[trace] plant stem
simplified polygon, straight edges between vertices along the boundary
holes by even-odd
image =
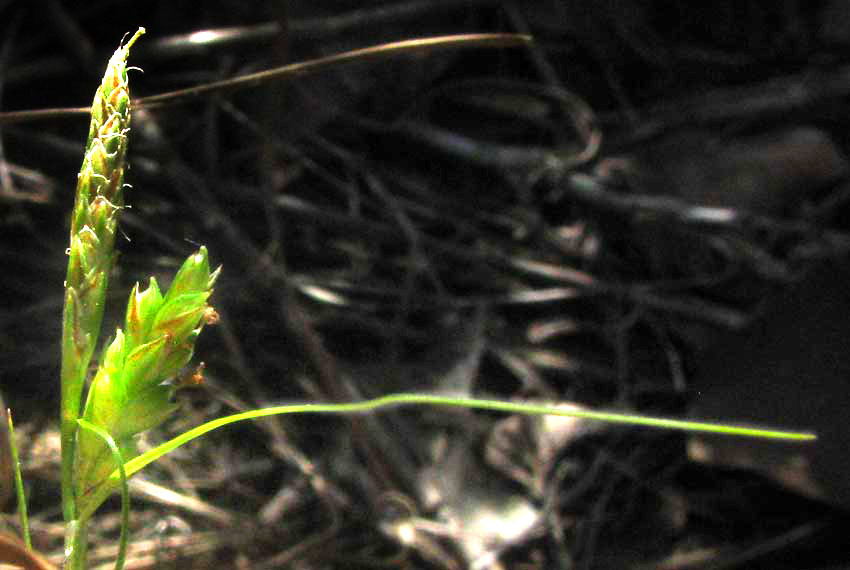
[[[66,557],[63,567],[66,570],[86,570],[87,546],[87,520],[74,520],[66,525],[65,553]]]
[[[79,413],[79,406],[83,381],[79,379],[71,364],[65,364],[68,359],[63,358],[60,380],[61,386],[61,414],[60,423],[61,445],[61,490],[63,517],[66,523],[75,520],[75,505],[73,481],[74,477],[74,470],[75,444],[77,428],[76,420]]]

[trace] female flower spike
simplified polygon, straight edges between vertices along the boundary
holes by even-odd
[[[130,47],[145,31],[141,27],[128,42],[117,49],[110,60],[101,84],[94,96],[86,150],[77,181],[75,203],[71,218],[69,261],[65,283],[61,372],[61,410],[63,508],[67,521],[74,517],[74,507],[70,500],[72,491],[68,486],[72,474],[75,440],[83,385],[94,348],[98,341],[109,274],[114,260],[114,244],[120,212],[123,206],[123,183],[130,116],[130,99],[126,63]]]
[[[163,422],[177,408],[171,401],[175,385],[166,381],[175,377],[191,358],[196,340],[204,325],[215,321],[217,314],[207,303],[219,271],[210,272],[207,250],[203,246],[185,261],[165,295],[161,295],[157,282],[152,278],[146,291],[140,291],[137,283],[131,292],[126,313],[125,334],[120,328],[107,350],[90,388],[83,415],[84,419],[106,430],[116,442],[126,460],[136,455],[134,436]],[[81,431],[78,436],[77,455],[77,498],[80,509],[87,508],[86,501],[115,468],[113,456],[104,441],[89,431]]]

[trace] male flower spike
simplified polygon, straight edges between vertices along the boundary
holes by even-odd
[[[114,261],[114,245],[119,217],[123,208],[123,184],[130,117],[130,98],[126,63],[130,48],[145,31],[141,27],[128,42],[117,49],[111,58],[101,84],[95,94],[92,106],[90,126],[84,158],[77,181],[75,202],[71,218],[69,261],[66,275],[63,320],[61,373],[61,410],[63,509],[68,520],[74,516],[71,500],[75,441],[83,387],[91,358],[99,336],[109,275]]]

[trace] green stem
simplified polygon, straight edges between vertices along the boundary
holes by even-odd
[[[87,548],[87,520],[75,520],[69,522],[66,526],[65,553],[66,559],[63,568],[66,570],[86,570]]]
[[[60,411],[61,461],[61,474],[60,478],[63,516],[66,523],[75,520],[74,465],[76,432],[84,379],[84,371],[87,367],[91,356],[91,351],[84,339],[79,338],[83,333],[79,332],[80,304],[75,290],[68,287],[66,279],[66,285],[63,314],[63,332],[61,350],[60,390],[61,394]]]
[[[70,418],[69,412],[71,407],[63,397],[60,428],[61,440],[61,494],[63,517],[67,524],[76,518],[76,512],[73,480],[74,482],[74,465],[76,432],[77,428],[76,417]],[[77,410],[79,406],[79,396],[77,400]],[[65,385],[67,381],[63,380],[61,384]]]
[[[63,397],[60,428],[61,446],[61,475],[60,480],[63,517],[67,524],[76,518],[76,512],[73,480],[74,482],[74,466],[76,431],[77,430],[76,419],[69,416],[70,406]],[[63,380],[61,384],[65,385],[67,381]],[[79,396],[77,402],[77,409],[79,405]]]
[[[213,420],[186,432],[125,463],[126,477],[130,476],[161,457],[194,439],[221,427],[237,422],[281,414],[300,413],[331,413],[335,414],[365,412],[393,406],[410,405],[431,405],[451,407],[460,407],[532,415],[553,415],[623,424],[669,429],[802,442],[816,440],[816,434],[805,432],[792,432],[754,427],[732,426],[706,422],[679,420],[609,412],[561,408],[554,406],[424,394],[398,393],[359,402],[331,404],[293,404],[249,411]],[[94,511],[120,484],[121,475],[117,469],[90,495],[82,498],[80,505],[80,517],[85,520],[92,515]]]

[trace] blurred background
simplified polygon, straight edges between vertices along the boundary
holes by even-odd
[[[507,569],[838,568],[850,562],[844,532],[850,500],[848,309],[848,123],[850,119],[850,4],[835,1],[719,1],[700,11],[680,2],[451,0],[359,1],[60,2],[0,0],[0,112],[88,106],[111,53],[126,33],[148,29],[130,55],[134,108],[120,249],[102,338],[114,333],[132,284],[154,274],[163,285],[200,243],[224,269],[212,300],[222,320],[202,334],[195,357],[206,364],[204,385],[177,393],[182,409],[167,426],[144,436],[143,448],[228,413],[289,402],[358,400],[398,391],[445,393],[815,430],[821,440],[807,446],[712,438],[556,418],[533,419],[470,411],[412,408],[348,417],[287,416],[224,429],[180,449],[134,478],[130,568],[316,568]],[[61,561],[62,529],[58,495],[58,350],[69,213],[88,126],[87,116],[62,111],[25,121],[0,120],[0,390],[16,418],[37,548]],[[518,47],[431,50],[323,67],[315,71],[148,105],[143,98],[388,42],[477,32],[529,34],[534,43]],[[111,568],[118,536],[117,498],[103,508],[92,531],[91,564]],[[0,499],[9,533],[17,525],[7,462],[0,465]]]

